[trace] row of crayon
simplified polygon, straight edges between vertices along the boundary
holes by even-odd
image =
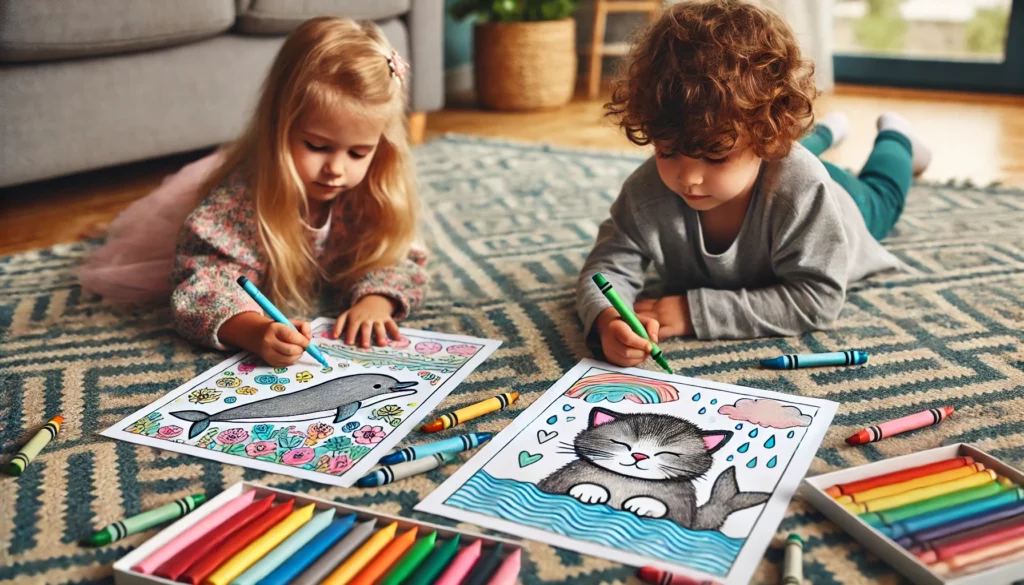
[[[313,585],[319,583],[334,585],[456,585],[514,585],[519,572],[521,551],[517,549],[506,555],[501,542],[484,549],[484,542],[461,543],[459,534],[444,540],[434,531],[423,535],[415,525],[400,533],[397,521],[381,526],[377,518],[361,518],[354,513],[338,517],[335,508],[318,510],[313,502],[297,508],[293,499],[280,500],[275,493],[256,500],[256,491],[250,490],[230,500],[166,543],[135,566],[133,571],[194,585]]]
[[[1024,558],[1024,489],[971,457],[963,456],[827,488],[826,492],[848,511],[891,539],[929,566],[934,573],[973,572]]]

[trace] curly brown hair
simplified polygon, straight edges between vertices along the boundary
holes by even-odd
[[[638,145],[657,143],[661,149],[691,157],[720,156],[730,151],[741,136],[747,136],[756,155],[767,160],[778,160],[789,154],[792,144],[813,125],[813,100],[816,96],[812,62],[803,58],[792,30],[777,14],[741,0],[682,1],[669,9],[634,42],[624,74],[615,83],[611,101],[605,105],[607,115],[615,118],[631,142]]]

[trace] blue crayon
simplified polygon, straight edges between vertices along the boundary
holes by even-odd
[[[344,517],[336,519],[313,539],[298,550],[273,571],[258,582],[257,585],[285,585],[291,581],[314,562],[327,550],[351,530],[357,518],[354,513]]]
[[[236,282],[240,285],[267,314],[270,318],[297,331],[296,327],[285,317],[283,313],[264,296],[255,285],[244,276],[240,276]],[[326,368],[330,368],[330,366],[325,358],[316,346],[311,341],[304,350],[308,353]]]
[[[470,433],[431,443],[404,448],[397,452],[382,457],[378,463],[382,465],[390,465],[424,458],[437,453],[446,452],[452,453],[459,452],[475,448],[490,439],[494,434],[487,432],[480,433]]]
[[[795,369],[808,367],[861,365],[868,361],[868,353],[860,350],[848,350],[850,351],[809,354],[791,354],[769,359],[761,359],[761,364],[764,368],[773,369]]]
[[[883,532],[894,540],[942,525],[983,514],[992,510],[1021,501],[1024,496],[1024,488],[1017,487],[1004,491],[992,496],[923,514],[892,523]]]

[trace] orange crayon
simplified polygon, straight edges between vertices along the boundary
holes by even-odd
[[[949,406],[927,410],[904,417],[879,424],[870,426],[847,438],[846,442],[850,445],[860,445],[878,441],[888,437],[940,423],[954,412],[954,408]]]
[[[413,527],[393,540],[351,581],[349,585],[371,585],[379,579],[406,551],[415,541],[418,530],[418,525]]]
[[[965,466],[929,475],[902,482],[890,484],[836,498],[838,503],[863,503],[871,500],[903,493],[915,489],[934,485],[961,478],[986,469],[982,463],[975,463],[969,466]]]
[[[972,464],[976,461],[970,455],[936,462],[857,481],[833,486],[824,491],[834,498],[844,495],[848,495],[885,485],[896,483]]]
[[[519,392],[508,392],[470,405],[450,413],[443,414],[437,419],[422,426],[421,431],[429,433],[438,432],[498,410],[503,409],[516,401],[519,396]]]

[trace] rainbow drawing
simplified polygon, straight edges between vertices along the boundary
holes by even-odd
[[[616,403],[625,399],[640,404],[652,404],[672,402],[679,399],[677,390],[669,383],[622,374],[611,373],[592,376],[580,379],[565,393],[566,397],[581,399],[588,403],[594,403],[605,401]]]

